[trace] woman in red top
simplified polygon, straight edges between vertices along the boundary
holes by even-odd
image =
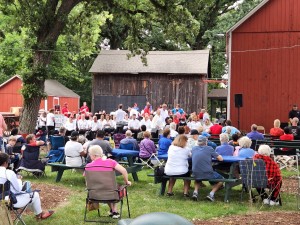
[[[274,122],[274,127],[270,129],[270,135],[272,136],[279,137],[283,135],[284,133],[282,129],[280,128],[280,124],[281,124],[279,119],[275,119]]]
[[[278,198],[280,191],[280,190],[282,183],[282,179],[279,166],[276,162],[275,163],[271,157],[270,159],[271,149],[268,145],[260,145],[259,149],[258,150],[258,154],[254,155],[254,159],[261,159],[265,162],[266,168],[266,172],[268,179],[267,187],[271,189],[271,197],[269,198],[264,189],[260,188],[257,188],[257,190],[260,195],[262,199],[264,204],[267,204],[272,206],[277,205],[279,205]]]

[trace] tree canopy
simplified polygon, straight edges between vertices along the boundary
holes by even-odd
[[[94,59],[100,51],[104,39],[109,39],[110,49],[126,49],[131,50],[133,54],[139,54],[146,64],[145,56],[149,50],[177,50],[200,49],[206,48],[208,44],[212,45],[213,71],[213,76],[219,76],[223,74],[225,66],[225,43],[216,38],[216,34],[223,33],[260,0],[246,1],[240,5],[240,10],[235,10],[232,6],[237,0],[124,0],[120,1],[116,0],[0,0],[0,79],[1,83],[15,74],[21,74],[23,81],[22,93],[24,98],[24,106],[20,130],[26,133],[33,132],[41,99],[45,97],[44,88],[44,81],[49,78],[56,79],[79,94],[84,101],[90,102],[91,96],[91,77],[88,71]],[[218,59],[220,54],[223,60]],[[220,60],[221,64],[216,63]]]

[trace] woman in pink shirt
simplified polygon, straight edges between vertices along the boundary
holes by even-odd
[[[125,184],[130,186],[132,184],[131,183],[128,179],[128,174],[126,169],[115,161],[116,160],[108,159],[106,158],[101,147],[98,145],[94,145],[89,148],[89,154],[92,161],[92,162],[87,164],[85,170],[90,171],[110,171],[115,170],[121,173],[124,179]],[[117,207],[116,203],[109,203],[110,211],[110,216],[115,219],[116,219],[120,217],[119,213],[117,211]]]
[[[3,117],[1,113],[0,116],[0,152],[2,151],[3,141],[3,133],[7,128],[7,126]]]

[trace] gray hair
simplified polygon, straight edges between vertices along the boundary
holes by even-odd
[[[251,139],[247,138],[249,137],[243,136],[245,137],[241,137],[238,141],[240,147],[243,148],[250,148],[250,147],[252,143]]]
[[[227,133],[222,133],[218,136],[220,137],[220,141],[221,143],[225,143],[229,141],[229,138]]]
[[[271,152],[271,148],[267,145],[263,144],[265,145],[260,145],[258,151],[259,154],[267,156],[270,156]]]
[[[125,134],[127,137],[131,137],[132,135],[132,134],[131,130],[127,130]]]
[[[176,130],[176,124],[177,123],[173,122],[171,123],[170,124],[170,129],[172,130]]]
[[[98,157],[103,157],[103,152],[102,148],[98,145],[93,145],[89,148],[88,152],[89,150],[89,155],[100,156]]]

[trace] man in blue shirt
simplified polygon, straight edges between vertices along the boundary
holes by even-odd
[[[216,151],[219,155],[224,156],[232,156],[234,151],[234,147],[233,146],[228,144],[229,138],[227,133],[224,133],[220,134],[220,139],[221,145],[217,147],[216,146]]]
[[[256,124],[252,124],[251,128],[251,132],[246,135],[246,136],[252,140],[263,140],[264,138],[263,134],[258,132],[257,130],[257,126]]]
[[[193,147],[192,150],[192,171],[195,178],[196,178],[195,183],[195,187],[192,198],[196,201],[198,200],[198,189],[199,191],[201,181],[199,180],[206,179],[223,179],[223,177],[212,169],[212,158],[214,158],[220,161],[224,161],[223,160],[222,156],[215,152],[215,151],[212,147],[208,146],[207,147],[207,143],[208,139],[201,135],[198,137],[198,146]],[[211,191],[207,197],[210,201],[214,201],[214,195],[216,191],[220,189],[221,186],[222,188],[223,183],[221,182],[217,182],[219,183],[210,183],[214,186],[213,187]]]
[[[172,143],[172,140],[170,138],[170,130],[171,129],[167,128],[165,129],[164,129],[162,137],[159,139],[158,144],[159,146],[158,151],[158,155],[160,155],[167,154],[168,152],[169,147]]]

